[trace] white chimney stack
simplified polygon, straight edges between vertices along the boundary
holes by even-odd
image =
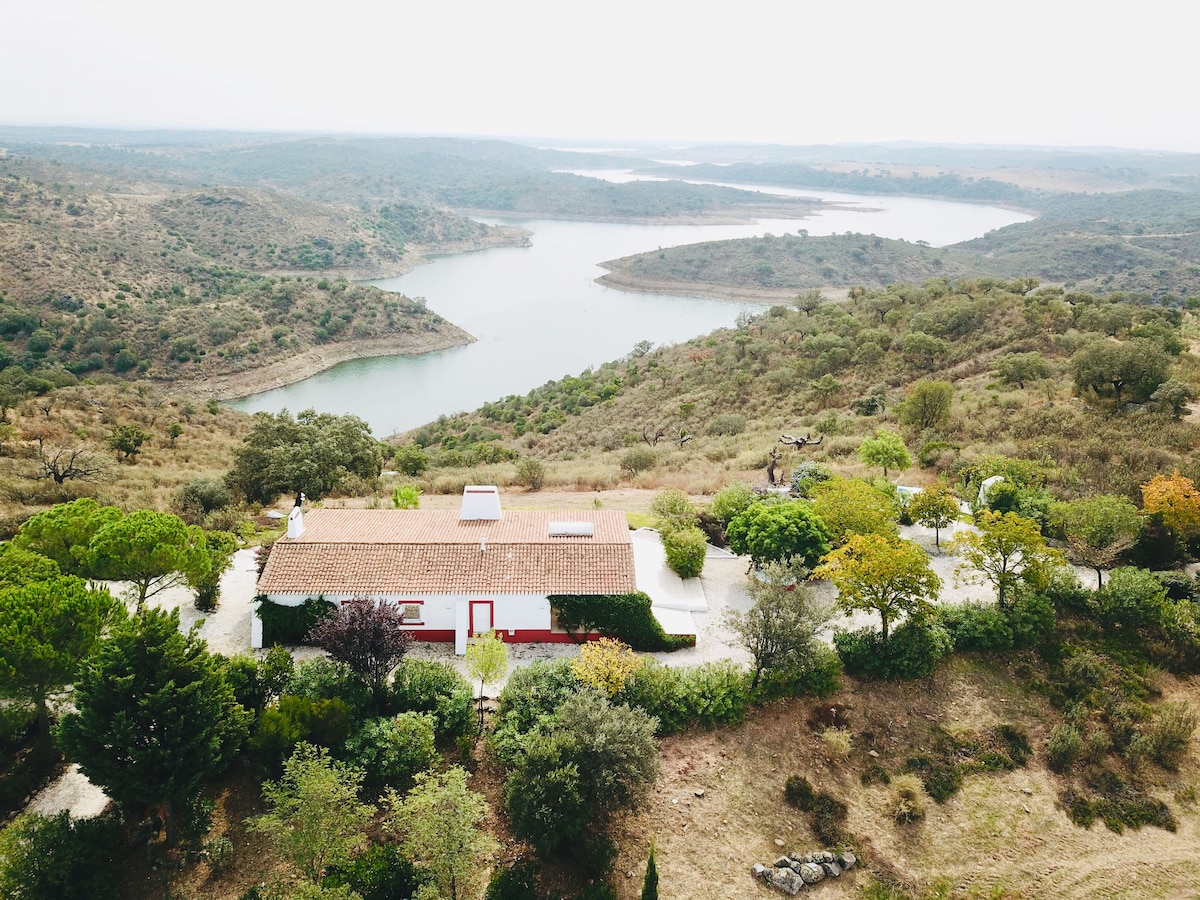
[[[287,537],[290,539],[297,539],[304,533],[305,528],[302,511],[299,506],[293,508],[288,517]]]

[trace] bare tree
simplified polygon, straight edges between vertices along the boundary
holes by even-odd
[[[642,437],[644,442],[649,446],[656,446],[659,441],[666,435],[666,428],[657,428],[651,436],[650,426],[645,426],[642,430]]]
[[[54,447],[46,446],[42,439],[38,437],[38,469],[35,478],[39,480],[52,480],[61,487],[67,480],[94,481],[101,480],[109,471],[109,461],[103,456],[86,447]]]
[[[786,434],[781,434],[780,443],[795,446],[798,448],[802,448],[806,446],[816,446],[823,442],[824,435],[815,440],[811,439],[811,434],[798,438],[792,435]]]

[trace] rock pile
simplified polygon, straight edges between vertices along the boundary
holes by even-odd
[[[788,855],[778,857],[773,865],[755,864],[751,870],[754,877],[758,878],[787,894],[794,896],[806,885],[816,884],[827,877],[837,877],[857,864],[856,856],[848,851],[837,854],[825,850],[802,855],[794,851]]]

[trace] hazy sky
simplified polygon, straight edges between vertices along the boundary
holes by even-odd
[[[816,143],[903,140],[1054,145],[1106,145],[1200,152],[1200,109],[1192,31],[1182,19],[1187,5],[1150,0],[1124,4],[1018,0],[1004,3],[772,0],[768,2],[609,0],[603,3],[454,0],[237,0],[185,3],[160,0],[1,0],[0,5],[0,123],[557,136],[576,139]]]

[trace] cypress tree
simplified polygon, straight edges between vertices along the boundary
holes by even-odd
[[[643,887],[641,894],[641,900],[658,900],[658,877],[655,859],[655,848],[652,841],[650,847]]]

